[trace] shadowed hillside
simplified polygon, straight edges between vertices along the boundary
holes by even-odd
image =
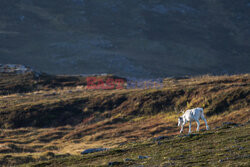
[[[109,90],[92,90],[86,89],[86,85],[81,86],[73,84],[65,85],[65,79],[57,80],[58,76],[51,76],[51,81],[58,80],[59,87],[47,87],[47,85],[40,85],[39,90],[33,88],[27,92],[6,94],[0,96],[0,164],[6,166],[25,164],[42,166],[93,165],[106,165],[111,161],[117,161],[117,165],[124,166],[139,164],[158,165],[165,163],[173,166],[187,164],[192,162],[200,165],[205,164],[213,166],[221,163],[249,165],[249,139],[250,99],[250,78],[248,73],[244,75],[222,76],[204,76],[185,78],[164,78],[164,88],[158,89],[131,89]],[[181,115],[180,111],[195,107],[203,107],[211,131],[205,132],[191,136],[176,136],[179,132],[177,125],[177,118]],[[101,148],[112,148],[108,151],[79,157],[80,152],[88,148]],[[193,149],[192,153],[189,153],[188,143],[194,145],[198,143],[198,147]],[[138,160],[138,156],[144,154],[151,157],[144,160]],[[159,142],[150,142],[153,137],[159,137]],[[196,158],[198,162],[192,160],[190,155],[194,156],[203,155]],[[132,158],[132,162],[124,162],[123,158]],[[207,145],[208,138],[214,138],[210,142],[211,146]],[[201,131],[206,128],[201,120]],[[187,134],[187,125],[183,131]],[[211,157],[205,161],[205,155]],[[13,81],[15,77],[9,74]],[[23,74],[16,75],[20,78]],[[232,151],[226,154],[228,149]],[[181,144],[179,148],[176,143]]]
[[[13,64],[1,65],[0,63],[0,95],[12,94],[17,93],[24,93],[37,91],[42,90],[60,89],[72,87],[83,87],[87,86],[87,80],[88,76],[78,75],[52,75],[45,73],[36,71],[26,66]],[[108,78],[113,80],[118,79],[122,79],[125,83],[126,79],[124,78],[118,77],[110,74],[107,74],[103,75],[93,75],[88,77],[96,77],[96,81],[92,83],[94,84],[98,84],[98,79],[103,81],[105,83]],[[114,83],[114,88],[118,85]]]
[[[98,0],[2,0],[0,7],[0,63],[13,63],[30,65],[42,71],[53,73],[77,74],[82,73],[111,73],[121,76],[148,78],[172,76],[207,74],[205,73],[220,74],[245,73],[250,72],[249,63],[250,42],[248,37],[250,36],[250,4],[248,0],[221,0],[217,1],[197,0],[182,0],[178,1],[172,0]]]
[[[76,125],[82,122],[86,124],[100,123],[105,124],[112,124],[129,121],[134,118],[142,116],[152,116],[161,113],[176,113],[183,109],[199,106],[204,108],[207,116],[211,116],[223,113],[227,111],[233,111],[241,109],[247,109],[249,106],[250,91],[249,86],[250,80],[249,75],[243,75],[239,76],[234,76],[212,77],[207,76],[185,79],[164,79],[164,89],[148,89],[144,90],[140,89],[104,90],[90,90],[86,89],[86,84],[80,87],[76,87],[73,83],[67,87],[63,84],[67,78],[60,81],[56,77],[50,80],[58,82],[59,88],[44,90],[37,92],[32,92],[24,94],[13,94],[8,96],[4,96],[0,99],[2,105],[0,123],[0,127],[17,128],[30,126],[35,127],[50,127],[66,125]]]

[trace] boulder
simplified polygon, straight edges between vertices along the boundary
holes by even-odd
[[[87,154],[97,152],[109,150],[106,148],[90,148],[92,149],[87,149],[80,153],[83,154]]]
[[[139,155],[138,158],[141,159],[146,159],[150,157],[148,156],[143,156]]]

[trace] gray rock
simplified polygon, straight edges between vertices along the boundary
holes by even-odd
[[[236,123],[230,122],[223,122],[222,125],[238,125]]]
[[[80,153],[83,154],[87,154],[97,152],[109,150],[106,148],[94,148],[90,149],[87,149]]]
[[[189,149],[184,149],[183,152],[191,152],[191,150]]]
[[[133,159],[127,158],[125,158],[124,161],[125,162],[133,161]]]
[[[113,161],[115,162],[110,162],[109,161],[108,166],[119,165],[121,164],[121,162]]]
[[[218,129],[222,127],[217,126],[214,128],[212,129]]]
[[[234,127],[238,127],[239,125],[239,124],[232,122],[223,122],[222,124],[222,128]]]
[[[168,139],[170,137],[166,136],[161,136],[153,138],[154,141],[160,141],[158,140]]]
[[[245,148],[243,147],[239,147],[238,151],[239,150],[241,150]]]
[[[0,73],[12,73],[19,74],[32,73],[36,75],[37,76],[41,75],[40,74],[40,72],[36,71],[29,67],[24,65],[16,64],[0,64]]]
[[[148,159],[150,157],[148,156],[143,156],[139,155],[138,158],[141,159]]]

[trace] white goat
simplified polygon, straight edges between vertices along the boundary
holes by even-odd
[[[206,130],[209,130],[209,127],[206,120],[204,116],[203,109],[201,108],[193,108],[195,109],[191,109],[186,111],[185,112],[182,116],[178,118],[178,126],[181,126],[180,134],[181,133],[183,132],[183,128],[186,123],[189,122],[189,135],[191,132],[191,125],[192,121],[196,121],[197,123],[197,127],[196,131],[199,131],[200,121],[199,123],[200,117],[203,121],[204,120],[206,126]]]

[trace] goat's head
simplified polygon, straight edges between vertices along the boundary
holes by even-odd
[[[184,118],[180,117],[178,119],[178,126],[182,125],[183,121],[183,119]]]

